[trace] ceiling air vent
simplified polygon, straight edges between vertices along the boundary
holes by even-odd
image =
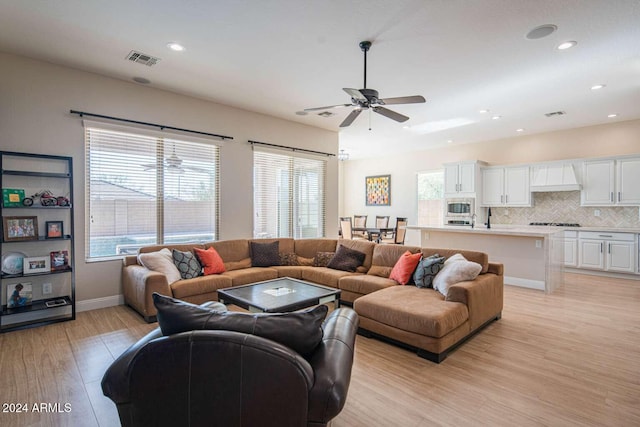
[[[139,52],[132,50],[126,57],[127,60],[149,66],[155,65],[160,59],[160,58],[155,57]]]
[[[546,113],[545,115],[546,117],[550,117],[561,116],[566,114],[566,112],[562,111],[556,111],[554,112]]]
[[[326,118],[330,117],[336,114],[333,113],[328,111],[323,111],[325,112],[318,113],[318,115]]]

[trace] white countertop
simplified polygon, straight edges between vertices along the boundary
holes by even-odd
[[[572,227],[550,226],[509,225],[499,224],[492,224],[491,228],[487,229],[485,225],[480,225],[473,228],[469,226],[453,226],[445,225],[423,226],[407,225],[407,229],[444,232],[496,235],[528,236],[533,237],[547,237],[566,230],[575,231],[623,232],[630,233],[640,233],[640,229],[632,228],[589,227]]]

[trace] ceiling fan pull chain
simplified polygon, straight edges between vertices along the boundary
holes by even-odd
[[[373,130],[372,129],[371,124],[371,119],[372,115],[371,113],[371,109],[368,110],[369,120],[369,131]]]

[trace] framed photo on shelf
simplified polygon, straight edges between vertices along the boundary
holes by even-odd
[[[14,308],[27,306],[32,305],[32,285],[31,282],[27,283],[7,284],[7,308]]]
[[[50,272],[50,261],[49,257],[30,257],[24,258],[23,265],[23,274],[30,274]]]
[[[55,251],[50,253],[50,267],[52,271],[69,270],[69,258],[67,250],[61,250],[59,251]]]
[[[20,207],[24,204],[22,202],[26,192],[22,189],[10,189],[6,188],[2,189],[3,197],[3,207]]]
[[[3,218],[3,236],[5,242],[17,241],[34,240],[38,240],[38,225],[36,216],[8,216]]]
[[[63,221],[46,221],[46,233],[45,237],[48,239],[55,239],[64,237],[63,228]]]
[[[366,196],[366,206],[390,206],[390,175],[380,175],[378,176],[369,176],[365,178]]]

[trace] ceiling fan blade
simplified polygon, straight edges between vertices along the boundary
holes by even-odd
[[[372,107],[373,111],[386,117],[396,121],[399,122],[404,122],[408,120],[410,118],[394,111],[387,109],[383,107]]]
[[[350,113],[340,125],[340,127],[346,127],[350,125],[358,116],[362,111],[362,109],[358,108],[356,108]]]
[[[334,108],[345,107],[352,106],[352,104],[339,104],[335,105],[322,107],[308,108],[307,108],[302,111],[308,111],[306,112],[313,111],[326,110]]]
[[[414,96],[410,96],[379,99],[379,103],[383,105],[403,104],[420,103],[425,103],[426,101],[424,97],[419,95]]]
[[[357,100],[360,101],[367,101],[367,99],[359,90],[351,88],[343,88],[344,91],[349,94],[352,98]]]

